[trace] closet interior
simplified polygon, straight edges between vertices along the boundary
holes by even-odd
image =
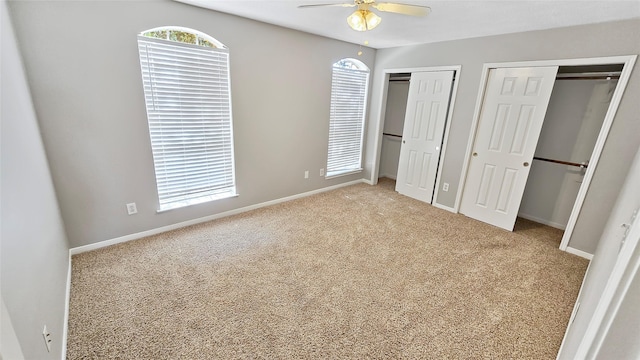
[[[622,64],[610,65],[582,66],[561,66],[558,72],[545,118],[537,145],[518,215],[523,218],[564,230],[566,227],[601,129],[622,69]]]
[[[397,176],[403,131],[407,105],[409,88],[411,73],[394,73],[389,75],[386,106],[379,168],[379,178],[385,177],[390,178],[395,180]]]
[[[551,97],[534,156],[518,215],[523,218],[564,230],[568,222],[606,114],[624,64],[612,64],[610,65],[566,66],[559,67]],[[389,78],[379,169],[379,177],[396,178],[398,167],[411,73],[392,73]]]

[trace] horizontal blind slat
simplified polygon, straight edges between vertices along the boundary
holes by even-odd
[[[230,83],[227,51],[158,39],[152,39],[141,36],[138,39],[141,69],[159,200],[161,208],[169,208],[225,193],[235,194],[235,178],[234,173]]]
[[[333,66],[332,81],[329,140],[327,166],[327,174],[333,175],[356,170],[361,168],[362,150],[362,144],[369,71],[343,68]]]

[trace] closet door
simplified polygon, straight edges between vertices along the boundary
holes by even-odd
[[[443,138],[453,79],[454,71],[439,71],[437,72],[424,72],[412,73],[408,96],[406,113],[396,183],[396,191],[404,195],[426,202],[431,203],[435,184],[440,153]]]
[[[470,217],[512,231],[514,226],[542,125],[557,73],[559,67],[536,67],[532,68],[508,68],[490,69],[485,95],[469,166],[460,211]]]

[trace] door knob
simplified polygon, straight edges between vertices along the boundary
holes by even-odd
[[[403,144],[407,142],[404,140],[403,141],[402,140]]]
[[[476,153],[475,151],[472,155],[475,157],[478,155],[477,151]]]
[[[524,167],[528,167],[529,165],[529,163],[528,162],[524,162],[523,165]]]
[[[441,150],[440,149],[440,147],[436,146],[435,149],[437,151]]]

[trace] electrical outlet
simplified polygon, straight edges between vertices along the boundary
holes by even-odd
[[[304,174],[304,178],[307,179],[309,178],[309,172],[307,169]]]
[[[132,215],[137,213],[137,210],[136,203],[130,203],[126,204],[128,215]]]
[[[448,192],[449,188],[449,183],[444,183],[443,185],[443,189],[441,189],[445,192]]]
[[[319,176],[324,176],[325,174],[325,169],[323,168],[321,168],[319,172]]]
[[[48,353],[49,352],[51,352],[51,344],[52,342],[51,335],[48,330],[46,325],[44,325],[43,332],[43,336]]]

